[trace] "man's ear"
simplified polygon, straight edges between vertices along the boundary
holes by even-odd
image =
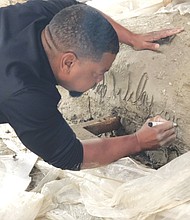
[[[63,53],[61,59],[61,67],[60,67],[62,72],[69,73],[70,73],[71,68],[73,67],[77,60],[77,58],[75,54],[71,52],[66,52],[68,53]]]

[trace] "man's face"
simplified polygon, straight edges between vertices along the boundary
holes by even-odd
[[[65,80],[62,84],[62,86],[68,90],[69,90],[71,96],[76,97],[80,96],[84,92],[92,88],[98,83],[103,80],[104,75],[110,68],[112,64],[115,59],[116,55],[109,53],[104,53],[101,60],[97,62],[90,60],[84,59],[77,59],[73,66],[70,69],[69,78],[66,83]]]

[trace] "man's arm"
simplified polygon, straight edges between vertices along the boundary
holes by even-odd
[[[184,30],[183,28],[165,29],[160,31],[156,31],[144,34],[136,34],[130,31],[126,28],[121,25],[115,21],[110,17],[102,12],[100,12],[111,24],[117,33],[120,42],[132,46],[134,49],[139,50],[147,49],[152,50],[156,50],[159,48],[159,44],[154,42],[162,38],[163,38],[177,34],[183,31]]]
[[[83,163],[81,167],[83,169],[96,167],[108,164],[117,160],[123,157],[131,155],[139,152],[145,150],[152,150],[156,149],[160,146],[166,145],[167,144],[174,140],[176,136],[174,127],[172,122],[167,121],[158,116],[152,120],[163,121],[164,123],[160,125],[153,127],[148,127],[148,123],[150,119],[143,125],[141,129],[134,134],[117,137],[109,138],[101,138],[82,141],[83,147]]]
[[[79,170],[82,162],[83,154],[83,148],[81,143],[76,137],[76,136],[70,127],[64,119],[61,114],[57,108],[57,106],[60,100],[60,95],[55,87],[44,84],[36,85],[36,87],[34,82],[31,87],[29,86],[17,92],[6,99],[0,107],[0,111],[4,116],[8,123],[12,126],[20,140],[27,148],[40,157],[45,161],[54,166],[63,169],[75,170]]]
[[[132,154],[136,153],[140,151],[140,148],[137,139],[137,138],[134,134],[132,135],[128,135],[119,137],[107,138],[101,138],[93,139],[82,141],[83,147],[83,163],[81,167],[81,169],[91,168],[109,164],[119,159]]]

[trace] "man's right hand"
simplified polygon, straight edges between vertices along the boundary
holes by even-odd
[[[157,115],[156,117],[148,119],[145,123],[140,130],[133,134],[116,137],[104,138],[98,138],[87,140],[81,141],[83,145],[83,163],[81,167],[83,169],[96,167],[108,164],[119,159],[139,152],[145,150],[152,150],[156,149],[161,146],[168,144],[173,141],[176,137],[174,128],[173,123],[164,119]],[[163,122],[163,124],[157,125],[153,127],[149,127],[147,123],[151,121]]]
[[[167,145],[168,144],[175,140],[176,137],[175,130],[173,122],[165,120],[160,116],[159,115],[155,117],[148,119],[145,124],[141,127],[141,129],[136,132],[136,136],[139,144],[139,151],[148,150],[154,150],[161,146]],[[164,122],[161,124],[157,125],[153,127],[149,127],[148,124],[148,123],[152,121],[157,122]]]

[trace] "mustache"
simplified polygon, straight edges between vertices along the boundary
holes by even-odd
[[[78,97],[82,96],[84,92],[73,91],[69,91],[69,95],[72,97]],[[96,88],[97,84],[96,82],[91,88],[93,90]]]
[[[79,97],[83,95],[83,92],[71,91],[69,91],[69,95],[72,97]]]

